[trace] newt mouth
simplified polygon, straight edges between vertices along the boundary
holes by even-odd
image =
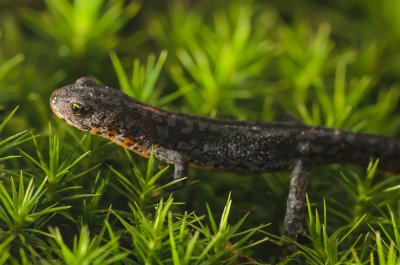
[[[70,119],[66,118],[65,114],[60,111],[59,111],[51,106],[51,108],[54,114],[59,118],[65,122],[72,124],[72,121]]]
[[[50,106],[54,114],[58,117],[62,119],[64,119],[64,113],[63,113],[56,108],[57,103],[57,99],[58,100],[56,96],[52,96],[50,102]]]
[[[51,97],[50,98],[50,106],[54,114],[59,118],[65,122],[67,122],[72,125],[73,125],[72,121],[66,116],[64,112],[59,109],[60,102],[61,103],[63,103],[67,101],[59,97],[57,91],[54,91]]]
[[[72,121],[68,118],[66,117],[65,113],[64,113],[58,109],[56,105],[58,100],[56,96],[53,96],[51,97],[50,106],[54,114],[59,118],[65,122],[66,122],[72,125]]]

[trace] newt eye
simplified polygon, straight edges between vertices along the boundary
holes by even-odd
[[[74,115],[77,116],[82,116],[82,117],[86,115],[87,112],[81,104],[74,102],[71,105],[71,109]]]

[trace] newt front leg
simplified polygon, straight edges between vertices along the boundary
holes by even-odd
[[[174,164],[174,173],[172,182],[173,181],[178,180],[184,178],[188,176],[189,165],[189,161],[188,157],[184,154],[174,151],[169,150],[164,148],[158,148],[153,151],[155,152],[154,153],[156,158],[166,162]],[[187,179],[185,179],[173,185],[166,188],[165,190],[170,191],[178,190],[182,188],[186,185]]]
[[[187,162],[176,162],[174,165],[174,172],[173,181],[178,180],[184,178],[188,176],[189,163]],[[173,191],[178,190],[182,188],[186,185],[187,179],[185,179],[173,185],[166,188],[165,190],[169,191]]]
[[[302,226],[302,222],[304,215],[304,209],[307,183],[309,174],[309,169],[302,160],[296,160],[291,172],[291,178],[289,194],[288,196],[286,214],[284,223],[285,231],[285,235],[295,241],[297,241],[297,235],[300,234],[306,237],[306,232]],[[292,243],[292,252],[296,251],[296,245]]]

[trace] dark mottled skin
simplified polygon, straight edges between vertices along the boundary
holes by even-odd
[[[304,125],[291,122],[257,122],[214,119],[168,111],[147,105],[116,90],[97,83],[89,78],[80,78],[76,83],[54,91],[50,101],[53,112],[60,118],[79,129],[111,139],[112,141],[144,156],[148,156],[153,145],[156,158],[175,165],[174,180],[186,177],[189,165],[200,168],[238,172],[292,171],[292,179],[285,222],[286,234],[295,239],[298,233],[304,233],[301,223],[308,173],[313,167],[332,163],[348,163],[366,167],[371,158],[379,158],[379,168],[384,171],[400,174],[400,141],[382,136],[363,134],[328,128]],[[85,110],[85,116],[75,116],[71,109],[71,103],[79,103]],[[173,189],[182,188],[184,182],[173,185]]]

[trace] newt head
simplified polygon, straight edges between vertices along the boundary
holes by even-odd
[[[63,87],[54,91],[50,99],[51,108],[55,115],[70,125],[87,132],[104,137],[111,140],[117,144],[125,147],[143,156],[148,156],[148,148],[144,144],[142,135],[139,140],[138,136],[141,132],[141,126],[140,122],[146,117],[151,117],[150,111],[146,109],[147,105],[142,103],[120,91],[111,88],[97,83],[92,78],[84,77],[77,80],[74,84]]]
[[[81,130],[96,134],[98,127],[109,128],[112,120],[106,118],[112,118],[120,112],[119,104],[118,104],[121,97],[126,97],[126,95],[121,92],[97,83],[92,79],[87,77],[84,77],[77,80],[74,84],[63,87],[54,91],[50,99],[50,106],[55,115],[69,124]]]

